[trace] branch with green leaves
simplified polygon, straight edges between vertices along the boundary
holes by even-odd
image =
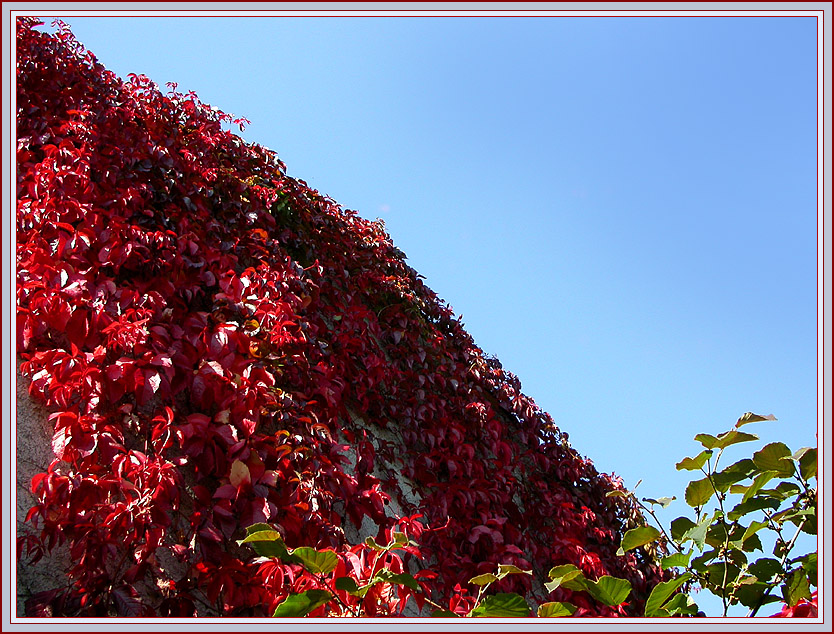
[[[747,413],[738,419],[733,429],[717,435],[699,434],[695,437],[704,449],[694,457],[686,457],[675,466],[679,470],[698,471],[704,476],[690,482],[685,491],[685,501],[695,512],[694,520],[684,516],[673,520],[668,531],[661,524],[653,507],[667,507],[675,498],[637,500],[635,493],[616,491],[608,495],[630,495],[652,518],[659,527],[637,527],[623,536],[623,551],[660,541],[676,551],[660,560],[661,567],[687,578],[685,589],[697,586],[722,599],[724,617],[731,606],[740,604],[748,608],[748,616],[755,616],[764,604],[781,601],[792,607],[812,596],[811,588],[817,584],[816,552],[790,558],[801,533],[816,535],[816,487],[810,483],[816,477],[817,449],[805,447],[794,453],[782,442],[771,442],[748,457],[721,468],[720,463],[727,447],[758,440],[758,436],[739,429],[747,424],[777,420],[773,417]],[[765,549],[760,536],[769,533],[774,541],[772,552],[775,558],[754,556]],[[796,529],[789,538],[783,533],[791,523]],[[715,508],[706,509],[714,498]]]
[[[776,418],[748,413],[739,418],[733,429],[716,435],[698,434],[695,438],[703,448],[696,456],[683,458],[675,467],[680,471],[697,471],[703,476],[688,483],[683,497],[694,512],[694,519],[683,515],[664,527],[655,509],[669,507],[676,497],[638,499],[633,491],[615,490],[606,495],[631,497],[655,522],[630,529],[623,534],[618,555],[643,548],[655,560],[663,552],[658,564],[670,577],[654,587],[645,602],[643,613],[646,617],[688,617],[702,615],[690,594],[695,588],[708,591],[722,599],[723,616],[736,604],[748,607],[748,616],[756,616],[763,605],[783,601],[789,609],[813,598],[812,588],[817,585],[817,552],[793,555],[801,534],[817,534],[817,490],[811,481],[816,479],[817,449],[805,447],[793,453],[783,442],[771,442],[752,454],[725,467],[719,465],[728,447],[759,440],[758,436],[739,429],[750,423],[772,421]],[[362,546],[374,553],[363,573],[346,574],[337,552],[306,547],[288,549],[277,531],[264,523],[247,528],[247,537],[238,543],[250,545],[258,555],[298,565],[315,580],[316,587],[289,593],[274,611],[274,616],[303,617],[323,607],[324,614],[373,617],[376,608],[368,602],[399,592],[399,609],[413,596],[420,610],[425,603],[434,607],[435,617],[528,617],[534,613],[526,598],[514,592],[488,593],[490,588],[510,575],[532,575],[532,571],[501,563],[494,573],[483,573],[469,580],[478,593],[444,607],[429,599],[424,575],[423,580],[401,571],[401,559],[388,557],[393,551],[417,547],[403,532],[391,531],[389,543],[383,546],[369,537]],[[576,593],[586,593],[592,600],[609,607],[620,607],[633,595],[630,581],[606,575],[590,580],[575,564],[553,566],[544,587],[550,594],[560,588]],[[571,617],[580,609],[566,600],[543,602],[535,610],[536,617]],[[770,534],[773,557],[754,555],[766,548],[761,536]],[[399,569],[391,570],[391,563],[399,563]]]

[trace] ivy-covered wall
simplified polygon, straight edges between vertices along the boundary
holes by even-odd
[[[367,221],[289,175],[276,153],[236,137],[228,128],[245,124],[173,88],[164,95],[148,78],[132,75],[126,83],[102,67],[63,26],[51,37],[26,18],[18,22],[17,59],[17,346],[31,399],[47,410],[53,458],[29,483],[35,498],[29,521],[34,530],[19,537],[22,556],[31,567],[58,542],[68,549],[71,563],[55,589],[28,597],[30,615],[267,615],[295,584],[292,564],[259,559],[236,543],[251,523],[270,523],[290,546],[330,547],[346,558],[354,541],[396,526],[420,545],[406,555],[406,565],[425,572],[426,591],[440,596],[501,562],[544,573],[556,564],[573,563],[592,579],[608,573],[630,580],[637,601],[612,608],[593,605],[584,595],[560,587],[547,598],[578,604],[581,615],[629,615],[663,574],[643,549],[617,556],[621,535],[643,519],[626,497],[605,496],[623,485],[571,449],[567,436],[523,393],[518,379],[481,351],[445,303],[436,297],[391,242],[380,221]],[[504,588],[546,596],[539,579],[503,580]],[[394,613],[395,601],[378,613]]]

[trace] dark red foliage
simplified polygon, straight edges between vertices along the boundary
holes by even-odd
[[[809,600],[801,599],[793,606],[786,604],[783,605],[781,611],[771,616],[775,618],[818,618],[818,596],[815,590]]]
[[[20,19],[17,46],[17,339],[23,373],[31,379],[31,394],[52,409],[54,463],[31,483],[38,501],[29,518],[41,532],[25,546],[35,558],[58,543],[67,543],[72,556],[71,590],[33,598],[32,613],[83,615],[263,615],[295,584],[291,566],[252,558],[251,550],[235,545],[250,523],[269,522],[281,531],[288,546],[333,547],[347,566],[358,551],[344,539],[344,527],[371,517],[381,538],[405,516],[427,567],[439,575],[430,583],[437,597],[450,597],[456,586],[502,562],[546,573],[553,564],[576,563],[590,579],[607,573],[631,580],[637,597],[631,605],[605,609],[560,588],[547,599],[575,601],[589,615],[632,615],[662,573],[642,551],[615,555],[623,531],[643,519],[625,498],[605,496],[622,485],[575,453],[549,416],[522,394],[519,380],[481,352],[448,307],[408,267],[379,222],[368,222],[290,176],[273,151],[243,141],[227,128],[243,122],[201,103],[193,93],[161,92],[147,77],[133,75],[124,83],[98,63],[61,24],[54,37],[36,29],[36,20]],[[531,590],[529,581],[503,581],[506,590]],[[413,485],[421,502],[413,503],[403,482]],[[471,598],[458,592],[457,605],[467,606]]]

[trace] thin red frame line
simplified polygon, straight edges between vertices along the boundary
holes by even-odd
[[[740,10],[744,12],[754,14],[763,17],[804,17],[800,15],[787,16],[783,15],[778,16],[762,15],[760,13],[783,13],[787,11],[792,13],[809,14],[807,17],[815,16],[817,20],[823,19],[822,25],[824,29],[824,21],[825,9],[815,10],[799,10],[795,12],[789,9],[783,10]],[[565,15],[527,16],[522,15],[512,16],[500,16],[474,15],[468,17],[666,17],[659,15],[654,16],[650,15],[588,16],[580,14]],[[106,15],[98,15],[85,12],[83,16],[64,16],[68,17],[115,17],[111,13],[131,13],[136,17],[172,17],[169,13],[178,13],[174,9],[160,15],[150,14],[137,15],[129,10],[115,10]],[[245,17],[325,17],[320,14],[325,13],[329,10],[321,10],[318,14],[312,15],[277,16],[273,14],[265,15],[254,14],[247,12]],[[819,158],[819,139],[820,135],[819,112],[819,72],[817,78],[817,101],[816,108],[818,133],[816,142],[817,152]],[[739,11],[727,9],[712,9],[710,14],[690,15],[686,17],[711,17],[714,11],[718,13],[720,17],[748,17],[748,16],[720,16],[722,12],[738,13]],[[175,17],[231,17],[236,14],[229,10],[230,16],[216,15],[203,15],[181,16]],[[817,311],[817,362],[819,365],[819,310]],[[819,213],[819,167],[819,163],[816,177],[817,193],[817,209]],[[384,11],[399,12],[408,12],[421,11],[421,9],[389,9]],[[679,9],[662,10],[670,13],[689,12],[689,10]],[[342,9],[338,11],[365,12],[369,10],[357,9]],[[435,9],[431,11],[450,12],[458,12],[458,10],[448,9]],[[597,12],[610,12],[610,10],[597,9],[588,9],[584,11]],[[822,224],[822,232],[825,236],[825,217],[823,209]],[[10,23],[14,23],[12,13],[19,10],[9,9]],[[816,35],[817,50],[819,50],[819,28]],[[513,9],[490,9],[486,11],[510,11]],[[10,59],[12,59],[13,45],[10,37]],[[819,383],[817,389],[817,410],[819,407]],[[640,13],[642,10],[623,10],[632,13]],[[819,269],[816,274],[817,280],[817,286],[819,289]],[[208,0],[212,4],[221,2],[223,0]],[[817,245],[819,245],[819,227],[817,233]],[[820,299],[818,294],[817,301],[817,309],[819,309],[819,304]],[[819,538],[817,534],[817,552],[819,549]],[[386,17],[384,16],[355,16],[359,17]],[[475,2],[478,0],[461,0],[465,2]],[[753,2],[756,0],[739,0],[743,2]],[[822,68],[824,74],[824,56],[823,54]],[[0,354],[2,354],[2,341],[0,341]],[[105,2],[108,0],[92,0],[96,2]],[[382,2],[385,0],[369,0],[373,2]],[[647,0],[651,2],[660,2],[663,0]],[[0,522],[2,519],[2,508],[0,508]],[[824,135],[824,120],[821,127]],[[11,403],[9,403],[9,412],[11,416]],[[2,449],[2,439],[0,439],[0,449]],[[822,340],[824,344],[825,337],[823,332]],[[824,157],[821,165],[824,169]],[[817,427],[819,430],[819,420],[817,420]],[[60,18],[60,13],[54,15]],[[823,367],[823,381],[825,376]],[[353,16],[340,16],[344,17],[355,17]],[[823,624],[825,619],[823,614]],[[823,194],[823,203],[825,199]]]

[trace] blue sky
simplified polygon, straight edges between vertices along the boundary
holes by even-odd
[[[616,473],[645,496],[678,495],[668,518],[687,513],[682,494],[691,474],[675,472],[674,463],[699,451],[694,434],[724,432],[746,411],[776,415],[779,421],[746,428],[795,448],[816,444],[817,374],[816,20],[806,17],[601,17],[99,18],[66,17],[78,39],[116,74],[145,73],[162,87],[169,81],[227,112],[252,120],[243,137],[277,151],[291,173],[366,218],[380,217],[408,261],[462,318],[478,344],[521,378],[523,389],[567,431],[575,448],[592,459],[600,471]]]

